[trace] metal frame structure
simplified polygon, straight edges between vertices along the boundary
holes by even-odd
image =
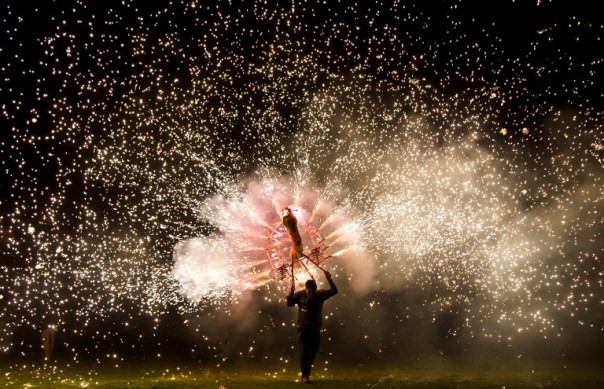
[[[265,250],[270,268],[269,276],[274,279],[279,280],[283,280],[288,277],[295,276],[300,273],[306,273],[313,279],[315,278],[308,268],[312,264],[322,270],[321,264],[331,257],[328,251],[329,246],[321,235],[318,228],[310,224],[305,224],[304,231],[307,238],[305,240],[306,246],[313,245],[309,252],[303,252],[299,258],[295,258],[292,263],[291,259],[288,254],[291,241],[281,221],[276,223],[271,227],[265,227],[264,230],[267,237],[267,242]]]

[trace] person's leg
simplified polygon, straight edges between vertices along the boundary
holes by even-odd
[[[44,330],[43,332],[42,330],[42,343],[45,361],[50,359],[50,339],[49,332],[48,330]]]
[[[310,373],[310,351],[308,337],[308,332],[303,330],[299,330],[298,334],[300,353],[300,369],[302,377],[308,377]]]
[[[309,354],[308,361],[308,374],[305,376],[309,377],[311,369],[317,353],[319,349],[320,341],[320,331],[318,330],[316,331],[309,331],[307,345],[309,350],[308,353]]]

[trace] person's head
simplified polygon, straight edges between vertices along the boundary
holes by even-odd
[[[317,289],[317,285],[315,281],[311,279],[309,280],[307,280],[305,284],[305,289],[307,294],[311,295],[315,293]]]

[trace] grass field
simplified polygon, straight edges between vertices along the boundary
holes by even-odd
[[[127,367],[62,367],[54,366],[36,367],[32,366],[4,367],[0,378],[0,386],[28,388],[65,388],[88,387],[117,388],[208,388],[220,389],[241,388],[287,388],[291,387],[342,388],[555,388],[604,388],[604,366],[529,365],[520,362],[506,365],[464,364],[446,364],[423,366],[419,363],[412,366],[384,367],[372,366],[336,367],[314,371],[312,386],[296,382],[296,372],[292,370],[271,371],[269,367],[232,367],[176,366],[166,367],[139,365]]]

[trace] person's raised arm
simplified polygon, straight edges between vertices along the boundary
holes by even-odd
[[[293,306],[297,303],[295,293],[294,294],[295,288],[295,284],[293,274],[292,276],[291,285],[289,293],[286,297],[287,306],[289,307]]]
[[[326,291],[327,296],[330,297],[336,295],[338,292],[338,290],[333,280],[332,281],[331,273],[327,271],[324,271],[325,276],[330,286],[330,289]]]

